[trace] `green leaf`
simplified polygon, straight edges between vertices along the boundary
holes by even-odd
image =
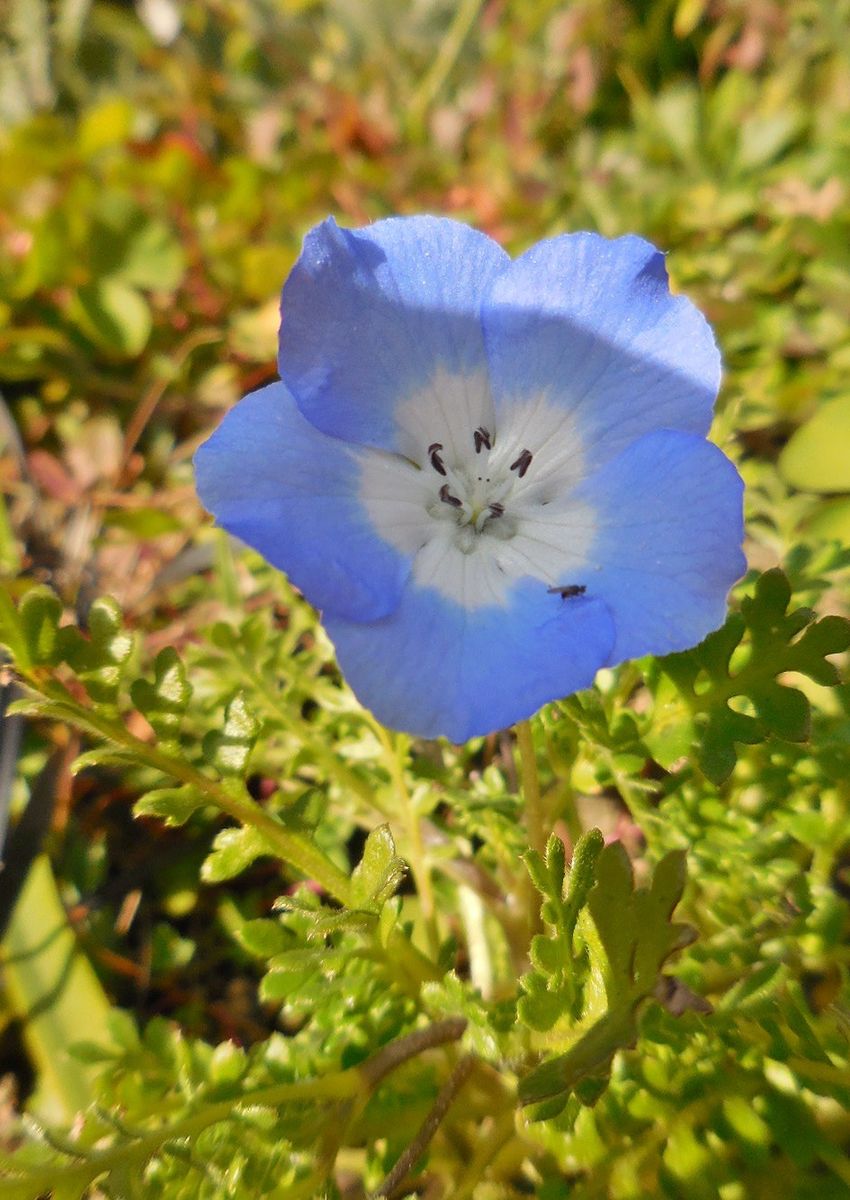
[[[587,895],[587,905],[598,941],[587,940],[595,971],[602,973],[608,1008],[565,1053],[539,1066],[520,1082],[519,1093],[522,1104],[535,1104],[572,1091],[580,1080],[606,1072],[615,1051],[632,1044],[637,1034],[637,1007],[654,991],[664,962],[674,951],[684,945],[690,935],[687,927],[671,923],[670,917],[681,896],[685,881],[685,854],[672,850],[657,864],[649,888],[635,888],[630,860],[620,842],[602,848],[595,859],[595,883]],[[549,1019],[549,1003],[539,984],[531,986],[522,1010],[534,1018]]]
[[[179,285],[185,271],[185,257],[182,247],[167,224],[161,221],[147,219],[141,226],[133,230],[127,242],[123,260],[114,272],[123,282],[139,288],[172,291]]]
[[[68,1048],[92,1030],[106,1027],[115,1043],[109,1003],[68,919],[47,857],[36,857],[15,907],[2,947],[4,986],[11,1012],[21,1021],[29,1054],[38,1071],[36,1092],[28,1099],[29,1108],[53,1123],[71,1124],[78,1113],[85,1110],[94,1100],[93,1074],[83,1064],[70,1059]]]
[[[245,697],[242,693],[238,693],[228,705],[226,710],[224,727],[220,733],[212,733],[204,739],[204,753],[222,774],[240,776],[244,774],[248,760],[260,727],[259,723],[249,711]]]
[[[191,784],[186,784],[179,787],[163,788],[150,791],[137,800],[134,806],[134,815],[138,817],[154,817],[162,819],[166,825],[174,827],[183,825],[196,811],[207,803],[201,792]]]
[[[579,840],[575,848],[569,876],[569,886],[564,909],[564,930],[570,942],[581,909],[585,906],[589,894],[596,880],[598,861],[604,847],[604,837],[599,829],[593,828],[584,834]]]
[[[249,867],[258,857],[269,853],[268,845],[261,833],[252,827],[232,828],[221,831],[215,838],[213,851],[204,862],[201,869],[201,878],[208,883],[217,883],[233,878]]]
[[[158,654],[154,664],[155,679],[153,683],[142,679],[134,682],[131,688],[131,696],[136,707],[143,713],[157,733],[164,739],[174,738],[179,731],[184,713],[192,694],[192,689],[187,679],[185,668],[176,651],[171,647],[166,647]]]
[[[0,645],[5,646],[10,652],[19,669],[26,670],[32,665],[27,642],[21,622],[19,613],[12,601],[6,588],[0,585]]]
[[[66,660],[74,667],[92,699],[97,703],[114,703],[126,667],[134,650],[134,636],[124,629],[121,610],[116,601],[110,597],[100,597],[93,602],[88,615],[89,639],[82,638],[71,628],[60,630],[60,637],[67,634],[63,646],[63,653]]]
[[[278,920],[258,918],[245,922],[234,929],[234,936],[239,945],[249,953],[263,960],[267,960],[284,953],[291,944],[292,936]]]
[[[144,349],[150,335],[152,324],[151,311],[143,296],[134,288],[115,278],[104,278],[95,283],[85,284],[78,289],[69,307],[68,315],[87,337],[102,348],[120,357],[135,357]]]
[[[404,863],[396,854],[394,841],[389,826],[385,824],[376,828],[368,835],[361,860],[351,875],[352,907],[379,913],[386,902],[397,890],[407,869]]]
[[[779,680],[787,672],[796,671],[823,685],[835,686],[841,677],[829,657],[850,647],[850,622],[840,616],[819,617],[809,608],[788,609],[792,588],[783,572],[775,568],[760,576],[753,596],[742,599],[740,614],[731,615],[722,629],[713,634],[695,649],[658,660],[661,674],[653,690],[658,701],[669,707],[670,695],[660,681],[665,675],[677,688],[687,708],[697,740],[697,756],[701,770],[716,785],[724,783],[737,763],[737,744],[755,744],[772,736],[796,743],[807,739],[810,725],[809,702],[801,691]],[[738,697],[745,697],[755,706],[756,716],[741,712],[729,704]],[[650,734],[645,741],[650,750],[654,742]]]
[[[811,726],[811,711],[808,699],[797,689],[775,683],[770,683],[750,692],[750,697],[760,718],[771,733],[787,741],[796,742],[803,742],[808,739]]]
[[[808,538],[826,541],[837,541],[844,546],[850,544],[850,495],[823,501],[806,520],[804,528]]]
[[[843,396],[821,405],[809,420],[794,433],[780,456],[779,468],[786,481],[803,491],[831,493],[850,491],[850,455],[846,452],[850,441],[850,396]]]
[[[21,600],[19,608],[20,625],[31,662],[37,665],[54,665],[58,660],[58,633],[59,621],[62,614],[62,604],[54,592],[45,587],[36,587],[29,590]]]

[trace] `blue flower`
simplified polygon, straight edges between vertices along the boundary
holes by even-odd
[[[551,700],[590,685],[598,668],[645,654],[663,654],[691,646],[723,622],[728,589],[743,572],[742,480],[722,452],[705,440],[720,379],[719,355],[709,326],[687,298],[670,296],[662,253],[636,235],[610,240],[588,232],[554,237],[513,260],[489,237],[451,220],[425,216],[384,220],[352,232],[328,219],[312,231],[283,290],[279,364],[281,380],[244,398],[195,457],[198,492],[219,523],[284,571],[320,611],[343,672],[360,700],[386,725],[423,736],[444,735],[457,742],[510,725]]]

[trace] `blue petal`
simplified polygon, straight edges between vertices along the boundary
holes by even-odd
[[[301,255],[283,289],[279,369],[304,415],[318,428],[333,436],[385,449],[407,452],[394,412],[398,403],[427,385],[439,370],[464,377],[487,369],[480,318],[481,300],[491,281],[510,261],[504,251],[485,235],[450,219],[423,216],[386,219],[359,231],[341,230],[331,218],[307,234]]]
[[[356,620],[373,620],[395,609],[410,570],[410,560],[377,536],[357,496],[360,471],[356,450],[317,431],[301,414],[283,383],[275,383],[249,395],[228,412],[220,426],[195,455],[196,483],[201,501],[224,528],[260,552],[273,565],[283,570],[313,604]]]
[[[597,669],[608,660],[614,635],[611,618],[603,603],[583,597],[565,599],[548,593],[544,583],[526,580],[515,588],[508,607],[488,606],[470,612],[431,588],[408,587],[398,609],[386,619],[365,625],[325,616],[326,629],[335,645],[340,668],[361,702],[384,724],[423,737],[445,736],[458,743],[505,727],[534,713],[542,704],[590,685]]]
[[[727,591],[747,568],[743,552],[742,482],[734,466],[718,448],[700,438],[674,431],[659,431],[640,438],[577,489],[573,497],[595,511],[596,539],[588,552],[587,593],[604,599],[614,618],[616,637],[610,663],[647,654],[664,654],[693,646],[725,620]]]
[[[633,235],[610,240],[592,233],[576,233],[541,242],[517,259],[494,281],[485,304],[483,316],[497,414],[522,398],[540,396],[574,414],[587,468],[592,469],[647,432],[663,427],[705,435],[708,430],[720,379],[720,358],[711,330],[697,309],[686,298],[670,296],[663,255],[646,241]]]

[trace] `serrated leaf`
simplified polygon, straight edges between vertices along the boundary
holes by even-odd
[[[613,1006],[630,993],[632,969],[637,932],[635,907],[633,901],[633,871],[627,854],[621,843],[615,842],[605,848],[597,860],[595,885],[588,895],[588,907],[606,955],[605,983],[609,1006]]]
[[[547,842],[545,854],[545,864],[549,876],[551,889],[550,894],[559,898],[562,896],[566,866],[566,859],[564,843],[556,834],[551,834]]]
[[[135,705],[145,716],[158,734],[164,738],[173,738],[179,729],[186,708],[193,690],[187,679],[184,665],[176,651],[171,647],[166,647],[158,654],[154,664],[154,683],[144,679],[136,680],[131,687],[131,696]]]
[[[535,849],[528,849],[522,856],[527,871],[536,889],[545,897],[551,895],[551,879],[542,856]]]
[[[549,975],[554,975],[564,966],[567,956],[563,937],[548,937],[539,933],[532,938],[530,949],[530,958],[533,965],[540,971]]]
[[[108,745],[96,747],[77,756],[70,765],[70,769],[73,774],[77,774],[87,769],[103,766],[117,766],[138,765],[138,756],[132,751]]]
[[[636,890],[634,897],[637,936],[633,962],[633,987],[640,996],[648,995],[653,991],[664,963],[673,951],[689,940],[690,932],[686,926],[671,923],[671,917],[683,893],[687,877],[686,857],[684,851],[669,851],[655,866],[650,887]]]
[[[663,962],[685,941],[686,928],[669,921],[682,892],[685,880],[685,855],[680,851],[670,852],[657,864],[650,887],[635,889],[631,864],[623,847],[615,842],[599,852],[595,867],[595,882],[587,897],[587,904],[598,938],[599,948],[591,947],[592,956],[602,954],[605,960],[595,968],[603,973],[608,1009],[564,1054],[542,1064],[520,1082],[519,1095],[522,1104],[537,1104],[573,1090],[580,1080],[606,1072],[615,1052],[633,1043],[637,1032],[636,1014],[639,1004],[654,991]],[[539,985],[532,985],[527,1003],[530,1017],[549,1016]]]
[[[562,1015],[564,1010],[564,997],[560,991],[541,990],[527,993],[518,999],[517,1012],[520,1020],[531,1029],[541,1033],[549,1031],[556,1023]]]
[[[0,644],[8,649],[19,668],[26,671],[31,665],[27,644],[21,624],[19,613],[12,601],[5,587],[0,586]]]
[[[564,908],[564,929],[567,936],[568,944],[572,942],[572,936],[580,910],[584,907],[595,881],[597,864],[604,847],[604,837],[599,829],[593,828],[585,833],[576,844],[570,869],[568,890]]]
[[[765,572],[757,582],[754,595],[741,600],[741,613],[730,616],[725,625],[693,650],[660,659],[660,669],[677,687],[691,712],[697,739],[697,757],[701,770],[714,784],[721,785],[733,771],[737,760],[736,744],[754,744],[771,736],[798,743],[809,737],[809,704],[803,693],[781,681],[783,674],[794,670],[824,685],[839,683],[838,669],[827,657],[850,647],[850,621],[833,615],[820,618],[809,608],[787,609],[791,598],[791,586],[782,571],[775,569]],[[756,717],[737,711],[729,705],[737,697],[748,697],[755,707]],[[749,655],[737,671],[731,671],[734,652],[745,645],[749,644]],[[658,743],[662,761],[667,759],[664,740],[657,742],[651,729],[645,740],[650,751]],[[655,687],[657,702],[669,704],[660,685]]]
[[[138,817],[156,817],[162,819],[167,826],[182,826],[193,814],[207,802],[198,788],[189,783],[178,787],[156,789],[145,794],[134,804],[134,815]]]
[[[226,1041],[218,1045],[213,1052],[209,1066],[209,1080],[214,1085],[228,1085],[238,1082],[245,1073],[248,1067],[248,1059],[244,1050],[231,1041]]]
[[[19,606],[19,621],[31,662],[35,664],[53,665],[57,660],[58,625],[62,612],[62,604],[57,595],[47,587],[36,587],[27,592],[22,599]]]
[[[622,1006],[604,1015],[565,1053],[543,1063],[520,1081],[517,1091],[521,1105],[535,1104],[568,1094],[582,1078],[607,1070],[616,1051],[633,1044],[637,1032],[633,1009],[629,1006]]]
[[[395,844],[389,826],[384,824],[371,831],[367,838],[361,860],[351,875],[352,906],[378,913],[384,904],[398,888],[404,876],[406,869],[404,862],[395,854]]]
[[[234,930],[234,936],[239,945],[249,953],[261,959],[267,960],[284,953],[291,942],[291,935],[278,920],[258,918],[244,922]]]
[[[217,883],[234,877],[246,869],[259,857],[269,852],[267,843],[261,833],[252,827],[246,826],[239,828],[231,828],[221,831],[215,838],[213,851],[204,862],[201,868],[201,878],[208,883]]]
[[[239,692],[231,701],[226,710],[224,727],[221,732],[208,735],[204,740],[204,752],[221,773],[227,775],[243,775],[260,727],[257,721],[249,710],[245,697]]]
[[[796,742],[805,742],[809,736],[811,724],[811,711],[809,701],[798,689],[774,683],[770,683],[759,689],[750,691],[750,697],[760,718],[771,732],[787,741]]]

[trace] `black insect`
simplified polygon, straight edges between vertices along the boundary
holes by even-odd
[[[547,588],[548,594],[559,594],[562,599],[566,599],[584,594],[586,591],[586,585],[570,585],[566,586],[556,586]]]

